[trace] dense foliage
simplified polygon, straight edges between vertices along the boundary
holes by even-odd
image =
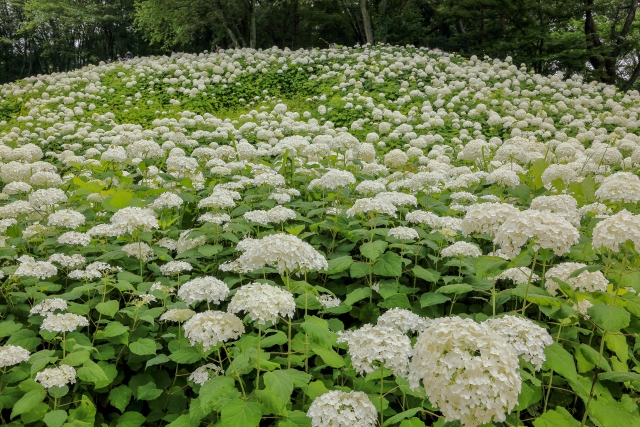
[[[0,421],[9,426],[279,426],[461,426],[608,427],[640,425],[639,315],[640,179],[639,93],[583,80],[541,76],[506,61],[461,57],[418,48],[366,48],[304,51],[241,49],[212,54],[148,57],[33,78],[0,87],[0,253],[2,280],[0,291]]]

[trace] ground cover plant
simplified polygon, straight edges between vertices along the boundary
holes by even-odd
[[[639,93],[563,76],[542,77],[506,60],[463,58],[436,51],[383,46],[305,51],[273,50],[144,58],[29,79],[0,87],[0,212],[2,279],[0,299],[0,422],[13,426],[297,426],[458,426],[611,427],[639,425],[640,275],[638,271],[640,177]]]

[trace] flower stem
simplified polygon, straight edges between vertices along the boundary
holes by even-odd
[[[524,296],[522,310],[522,314],[524,317],[527,304],[527,298],[529,290],[537,260],[538,255],[538,251],[535,251],[532,265],[530,274],[528,280],[526,290]]]

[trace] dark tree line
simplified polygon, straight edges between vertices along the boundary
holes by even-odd
[[[219,46],[262,48],[274,46],[293,49],[342,45],[386,43],[404,45],[428,46],[472,56],[512,57],[517,64],[524,63],[539,73],[577,73],[627,89],[637,87],[640,74],[640,38],[638,10],[639,0],[0,0],[0,83],[36,74],[70,70],[91,63],[114,60],[130,51],[135,55],[164,54],[174,51],[202,52]]]

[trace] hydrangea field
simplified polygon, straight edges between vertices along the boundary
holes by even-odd
[[[461,57],[425,48],[363,47],[322,50],[230,50],[223,53],[141,58],[28,79],[0,87],[0,368],[0,423],[10,426],[317,427],[473,427],[477,426],[602,427],[640,426],[640,295],[640,177],[640,93],[563,76],[544,77],[506,60]]]

